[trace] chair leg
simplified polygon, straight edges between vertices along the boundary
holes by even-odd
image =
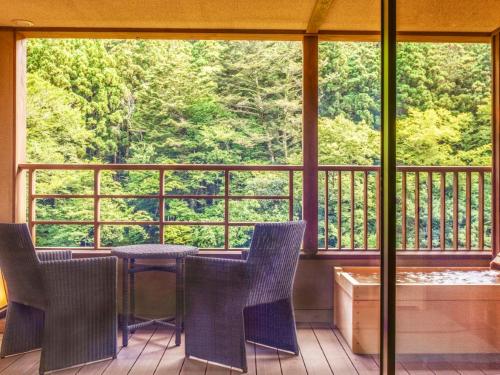
[[[246,339],[261,344],[292,352],[299,355],[299,348],[297,340],[295,320],[293,306],[291,299],[285,299],[272,303],[247,307],[244,312]]]
[[[42,343],[42,339],[44,316],[44,312],[38,309],[14,302],[10,302],[8,307],[5,330],[1,348],[0,357],[24,352],[35,349],[40,348]]]

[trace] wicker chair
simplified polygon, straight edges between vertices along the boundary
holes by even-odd
[[[203,257],[186,257],[186,278],[185,353],[187,357],[191,356],[247,371],[245,340],[251,341],[283,350],[299,354],[292,299],[293,283],[300,253],[300,248],[305,228],[305,221],[296,222],[256,224],[250,250],[243,260],[234,260]]]
[[[117,328],[116,295],[117,259],[113,257],[81,259],[71,259],[71,251],[35,252],[28,228],[25,224],[0,224],[0,266],[6,280],[8,289],[8,305],[6,326],[0,353],[1,357],[41,348],[40,373],[116,356],[117,348],[116,334]]]

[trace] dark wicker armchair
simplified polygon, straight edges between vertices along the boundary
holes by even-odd
[[[292,298],[293,283],[300,253],[301,244],[306,224],[302,221],[297,222],[256,224],[250,250],[243,260],[234,260],[199,257],[187,257],[186,262],[186,314],[185,318],[186,356],[191,356],[247,371],[245,340],[251,341],[298,354],[299,350],[297,340]]]
[[[71,251],[43,252],[36,253],[27,226],[23,224],[0,224],[0,266],[7,283],[9,304],[8,305],[6,326],[1,348],[0,357],[24,352],[41,347],[40,373],[116,356],[117,346],[116,277],[117,259],[113,257],[81,259],[71,259]]]

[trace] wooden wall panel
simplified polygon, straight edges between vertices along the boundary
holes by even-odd
[[[23,222],[25,218],[24,213],[25,209],[24,200],[21,193],[25,183],[22,176],[16,176],[17,165],[25,161],[25,141],[26,137],[25,114],[26,41],[22,39],[17,39],[14,31],[6,30],[0,30],[0,152],[0,222],[13,222],[18,221]]]
[[[0,222],[10,222],[14,221],[14,183],[13,179],[14,173],[14,136],[15,114],[15,48],[16,44],[14,31],[0,31],[0,136]]]
[[[500,241],[500,155],[500,33],[496,32],[492,37],[492,59],[493,65],[492,69],[493,77],[492,81],[493,85],[492,92],[493,96],[492,101],[492,139],[493,153],[492,163],[493,167],[492,182],[492,239],[493,257],[499,253]]]

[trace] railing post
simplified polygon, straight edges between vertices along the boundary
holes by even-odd
[[[307,221],[307,226],[304,238],[303,247],[305,252],[313,254],[318,251],[318,35],[306,35],[303,39],[303,219]]]
[[[492,144],[493,148],[492,157],[492,240],[492,251],[494,256],[499,255],[500,239],[500,198],[499,194],[500,184],[500,32],[497,32],[492,35],[492,55],[493,67],[492,71],[493,75],[492,84],[493,85],[492,92],[493,96],[492,101]]]
[[[94,217],[93,221],[94,235],[94,249],[98,249],[101,247],[100,222],[100,169],[96,168],[94,171],[94,184],[93,188],[94,202]]]
[[[31,169],[28,174],[28,224],[33,243],[36,245],[36,228],[34,222],[36,219],[36,201],[33,197],[36,192],[36,169]]]
[[[224,250],[228,250],[229,248],[229,199],[230,189],[229,185],[230,183],[230,179],[229,170],[225,168],[224,173]]]
[[[164,184],[165,176],[165,170],[160,168],[159,173],[159,203],[158,201],[159,207],[159,243],[164,245],[165,241],[164,234],[165,227],[164,223],[165,219],[165,188]]]

